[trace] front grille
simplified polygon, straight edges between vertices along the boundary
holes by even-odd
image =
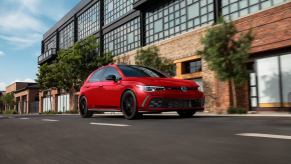
[[[165,87],[165,90],[169,90],[182,91],[182,88],[180,87],[171,87],[167,86],[169,87]],[[184,87],[188,90],[186,91],[197,90],[197,87]]]
[[[202,107],[204,104],[204,100],[202,99],[188,100],[190,99],[168,99],[154,98],[150,101],[149,106],[149,108],[187,108]]]

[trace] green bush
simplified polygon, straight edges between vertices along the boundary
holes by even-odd
[[[229,114],[246,114],[247,112],[247,110],[243,108],[238,108],[230,107],[227,112]]]
[[[7,110],[2,113],[4,114],[17,114],[19,113],[15,110]]]
[[[66,114],[78,114],[79,113],[78,110],[74,109],[74,110],[67,111]]]
[[[47,111],[40,114],[53,115],[58,114],[58,112],[52,111]]]

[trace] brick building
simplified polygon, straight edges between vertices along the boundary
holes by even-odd
[[[206,110],[213,112],[225,112],[232,103],[229,83],[217,80],[214,73],[208,69],[206,62],[195,54],[202,46],[199,41],[208,28],[212,27],[221,16],[228,20],[234,20],[239,32],[252,30],[255,35],[255,39],[252,45],[248,66],[250,73],[250,82],[239,89],[239,105],[252,110],[288,110],[291,106],[291,69],[290,65],[291,59],[291,2],[287,0],[172,0],[168,1],[162,0],[157,1],[149,0],[83,0],[49,30],[44,35],[42,43],[42,53],[38,59],[38,64],[49,63],[54,60],[59,50],[69,47],[79,40],[90,35],[96,35],[100,44],[100,53],[111,52],[115,55],[116,62],[120,58],[130,64],[134,64],[134,57],[138,48],[154,45],[158,47],[162,56],[173,59],[176,66],[176,78],[188,79],[198,82],[206,95]],[[75,97],[70,97],[56,89],[40,92],[40,111],[47,110],[46,104],[53,104],[49,109],[56,110],[61,106],[59,100],[69,109],[73,109]]]
[[[15,105],[14,108],[19,114],[38,113],[38,105],[39,99],[38,101],[39,95],[39,88],[36,83],[20,82],[16,82],[6,87],[6,94],[13,94],[14,98]]]

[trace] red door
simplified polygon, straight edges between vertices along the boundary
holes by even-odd
[[[115,68],[110,66],[111,67],[107,67],[105,72],[103,76],[104,76],[104,80],[102,84],[103,86],[102,93],[102,104],[104,108],[116,109],[119,108],[120,103],[120,99],[124,86],[121,85],[121,77],[120,75]],[[115,76],[117,80],[116,81],[110,80],[106,80],[106,77],[110,75],[114,75]]]
[[[103,82],[103,94],[102,92],[103,100],[103,104],[105,108],[115,109],[119,108],[120,102],[120,98],[124,87],[122,86],[120,81],[116,82],[112,81],[107,81]]]
[[[100,69],[100,70],[95,71],[91,77],[88,82],[85,86],[86,90],[86,95],[88,107],[89,109],[98,108],[102,105],[102,94],[103,87],[102,83],[103,79],[104,69]]]

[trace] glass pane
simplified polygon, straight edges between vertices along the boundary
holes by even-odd
[[[287,54],[289,55],[285,55],[281,56],[281,61],[282,85],[283,99],[283,103],[284,107],[291,107],[291,63],[291,54]]]
[[[256,74],[254,73],[250,73],[250,86],[255,86],[256,84]]]
[[[258,86],[259,106],[262,107],[280,107],[280,101],[279,80],[279,74],[278,57],[269,57],[271,58],[258,59],[257,62],[257,66]]]
[[[256,97],[254,96],[258,96],[257,95],[256,87],[251,87],[251,96]]]
[[[273,0],[274,5],[277,4],[284,2],[284,0]]]
[[[196,3],[195,4],[188,6],[188,18],[191,19],[199,16],[199,5],[200,4]]]
[[[155,33],[160,32],[163,30],[163,23],[162,19],[159,20],[154,23],[154,31]]]
[[[251,107],[257,107],[257,98],[251,98]]]

